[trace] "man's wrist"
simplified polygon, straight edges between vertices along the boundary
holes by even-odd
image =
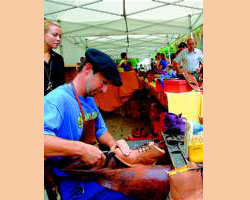
[[[81,156],[83,151],[84,148],[85,150],[86,144],[86,143],[79,141],[72,141],[72,143],[75,148],[74,147],[74,152],[76,155],[77,156]]]
[[[117,146],[117,142],[115,141],[114,141],[110,143],[109,145],[110,149],[112,146],[113,148]]]

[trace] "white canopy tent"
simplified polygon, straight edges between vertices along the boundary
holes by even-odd
[[[85,50],[90,47],[100,49],[109,55],[114,58],[120,58],[120,52],[127,52],[129,57],[143,58],[147,58],[158,49],[164,47],[184,34],[190,33],[193,28],[200,26],[203,22],[203,0],[44,0],[44,18],[58,21],[61,26],[63,34],[60,48],[60,52],[63,56],[66,64],[74,64],[79,61],[79,58],[84,55]]]

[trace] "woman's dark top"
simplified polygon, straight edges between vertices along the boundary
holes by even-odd
[[[64,64],[63,57],[57,53],[52,50],[50,51],[51,57],[48,64],[45,60],[44,63],[44,95],[48,94],[49,92],[59,86],[64,84],[65,83],[64,72]],[[51,89],[48,89],[49,85],[49,78],[52,85]]]

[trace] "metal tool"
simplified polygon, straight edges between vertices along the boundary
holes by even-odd
[[[106,161],[104,166],[106,167],[108,164],[111,158],[115,156],[115,153],[111,151],[103,151],[103,152],[106,157]]]
[[[116,154],[114,152],[110,151],[103,151],[104,155],[106,156],[106,160],[108,160],[114,156]]]

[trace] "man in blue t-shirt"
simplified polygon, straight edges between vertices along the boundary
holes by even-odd
[[[92,198],[96,199],[101,192],[102,199],[106,197],[109,199],[130,199],[130,197],[106,188],[93,181],[71,180],[67,179],[68,174],[60,169],[60,164],[62,160],[71,156],[76,156],[87,165],[96,168],[100,168],[104,166],[106,158],[102,151],[94,145],[79,141],[83,136],[87,135],[85,132],[86,124],[91,121],[94,123],[95,136],[99,143],[107,145],[112,150],[116,148],[120,148],[124,155],[129,155],[130,151],[128,144],[122,140],[116,141],[108,131],[103,119],[95,103],[94,96],[107,90],[108,84],[112,84],[118,86],[122,86],[121,78],[113,60],[107,55],[96,49],[89,48],[85,54],[86,59],[84,63],[81,63],[78,73],[71,84],[65,84],[57,88],[44,97],[44,154],[46,159],[51,161],[53,172],[60,178],[59,186],[61,198],[66,200],[71,199],[88,199]]]

